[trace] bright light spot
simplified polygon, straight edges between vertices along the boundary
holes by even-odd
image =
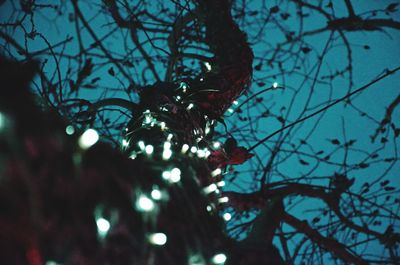
[[[162,198],[162,194],[160,190],[156,189],[153,189],[151,193],[151,197],[155,200],[160,200]]]
[[[224,264],[227,259],[226,255],[222,253],[218,253],[220,254],[216,254],[212,259],[212,262],[215,264]]]
[[[223,214],[223,218],[226,222],[227,221],[231,220],[232,217],[230,213],[225,213]]]
[[[145,145],[144,141],[139,141],[138,144],[139,148],[143,151],[145,149]]]
[[[221,147],[221,143],[219,142],[214,142],[213,145],[214,148],[217,149]]]
[[[164,142],[164,146],[163,144],[164,149],[170,149],[171,147],[171,143],[168,141]]]
[[[137,156],[136,152],[132,152],[130,156],[128,157],[131,159],[135,159]]]
[[[168,134],[167,141],[171,141],[173,137],[173,134],[169,133],[171,134]]]
[[[54,261],[46,261],[45,265],[58,265],[60,264]]]
[[[186,109],[189,110],[193,108],[194,106],[193,102],[192,104],[191,102]]]
[[[197,148],[196,146],[192,146],[190,150],[192,153],[196,153],[198,149]]]
[[[200,150],[197,151],[197,156],[200,158],[204,158],[206,155],[206,151],[200,149]]]
[[[96,220],[96,222],[99,234],[101,235],[105,235],[109,230],[110,229],[110,225],[109,221],[103,218],[100,218]]]
[[[234,106],[235,105],[238,105],[239,104],[237,100],[233,101]]]
[[[125,139],[122,140],[122,145],[123,147],[127,147],[129,144],[129,142]]]
[[[209,62],[205,62],[204,64],[206,68],[207,72],[211,71],[211,64]]]
[[[214,184],[211,184],[208,186],[204,188],[204,192],[208,194],[209,193],[211,193],[217,190],[217,185],[213,183]]]
[[[147,145],[145,148],[145,150],[146,154],[151,155],[153,153],[154,149],[155,148],[151,145]]]
[[[162,156],[163,159],[166,160],[170,159],[170,158],[172,155],[172,151],[169,149],[164,149]]]
[[[175,168],[171,170],[171,172],[170,181],[174,183],[179,182],[181,178],[181,170],[179,168]]]
[[[181,152],[184,153],[186,153],[189,149],[189,145],[185,144],[182,146]]]
[[[92,129],[88,129],[80,136],[78,144],[82,149],[86,149],[90,147],[96,143],[99,139],[99,136],[96,130]]]
[[[221,187],[225,186],[225,181],[221,180],[223,181],[218,182],[217,185],[219,187]]]
[[[201,83],[203,80],[204,82],[204,78],[200,78]]]
[[[140,195],[136,202],[136,207],[137,207],[139,211],[144,211],[146,212],[151,211],[153,210],[155,206],[153,201],[146,196],[144,195]]]
[[[234,111],[234,110],[230,108],[229,107],[227,111],[230,113],[233,113]]]
[[[149,236],[149,240],[151,244],[157,245],[161,246],[166,244],[167,240],[167,236],[163,233],[154,233]]]
[[[220,175],[222,172],[223,171],[219,168],[215,169],[215,170],[211,172],[211,176],[214,177]]]
[[[68,125],[65,130],[65,131],[67,135],[71,135],[74,134],[75,130],[73,126],[72,125]],[[0,116],[0,129],[2,126],[2,122],[1,113]]]
[[[208,124],[207,124],[205,129],[205,133],[206,135],[210,133],[211,130]]]
[[[188,265],[204,265],[206,264],[203,259],[202,256],[198,255],[193,255],[189,257]]]
[[[162,174],[162,178],[165,180],[170,180],[171,176],[171,172],[169,171],[164,171]]]
[[[278,87],[278,83],[276,82],[273,83],[273,88],[277,88]]]
[[[225,203],[229,201],[229,198],[227,197],[223,197],[221,198],[220,198],[217,200],[221,203]]]
[[[207,206],[206,208],[208,212],[211,212],[212,210],[212,206],[208,205]]]
[[[166,123],[165,122],[161,122],[160,124],[161,130],[165,130],[166,126]]]
[[[211,156],[211,153],[208,149],[204,152],[206,152],[206,157],[205,155],[206,159],[210,154]]]

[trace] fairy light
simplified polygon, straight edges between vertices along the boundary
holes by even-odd
[[[277,88],[278,87],[278,83],[276,82],[273,83],[273,88]]]
[[[200,150],[197,151],[197,156],[200,158],[204,158],[206,156],[206,152],[205,151],[200,149]]]
[[[122,142],[122,146],[125,147],[129,146],[129,142],[125,139],[123,139]]]
[[[181,149],[181,151],[184,155],[189,149],[189,145],[188,144],[184,144]]]
[[[66,134],[69,135],[73,135],[75,132],[75,130],[73,126],[72,125],[68,125],[65,129]],[[1,113],[0,116],[0,130],[2,127],[2,122]]]
[[[211,64],[209,62],[205,62],[204,64],[206,68],[207,72],[211,71],[212,67],[211,69]]]
[[[226,203],[230,200],[229,199],[228,197],[222,197],[218,199],[218,202],[221,203]]]
[[[227,258],[225,254],[221,253],[214,255],[212,259],[212,263],[220,265],[220,264],[224,264],[226,262]]]
[[[162,174],[162,178],[165,180],[170,180],[171,176],[171,172],[167,170],[165,171],[163,171]]]
[[[221,143],[219,142],[214,142],[213,145],[214,148],[217,149],[221,147]]]
[[[213,211],[212,210],[212,206],[211,205],[207,205],[206,210],[209,212]]]
[[[172,151],[169,149],[164,149],[162,156],[163,160],[168,160],[170,159],[172,155]]]
[[[109,221],[103,218],[98,218],[96,221],[97,228],[98,232],[99,235],[103,237],[107,234],[111,226]]]
[[[230,108],[229,107],[227,111],[230,113],[233,113],[234,111],[234,110]]]
[[[205,158],[209,158],[207,157],[211,155],[211,152],[207,149],[205,152]]]
[[[185,94],[187,90],[187,84],[185,82],[181,82],[180,84],[180,88],[182,88],[182,89]]]
[[[169,141],[165,141],[167,142],[164,142],[163,148],[166,149],[170,149],[171,147],[171,143]]]
[[[222,172],[223,171],[219,168],[216,169],[211,172],[211,176],[214,177],[220,175]]]
[[[146,154],[151,155],[153,153],[154,149],[155,148],[151,145],[147,145],[145,148],[145,150]]]
[[[140,195],[136,202],[136,207],[139,211],[146,212],[152,211],[154,209],[155,205],[153,201],[151,199],[144,195]]]
[[[135,159],[137,157],[137,153],[136,152],[132,152],[129,157],[131,159]]]
[[[204,192],[207,194],[211,193],[217,190],[218,189],[216,184],[213,183],[208,186],[204,188]]]
[[[233,103],[234,105],[238,105],[240,103],[236,100],[234,100]]]
[[[198,150],[196,146],[192,146],[190,149],[190,150],[192,153],[196,153],[197,151]]]
[[[173,183],[179,182],[181,178],[181,170],[178,168],[174,168],[171,170],[170,181]]]
[[[160,190],[155,188],[156,189],[153,189],[151,193],[151,197],[155,200],[161,200],[162,196],[162,194]]]
[[[144,141],[139,141],[138,144],[139,148],[143,151],[145,148],[146,147]]]
[[[171,141],[173,137],[173,134],[169,133],[171,134],[168,134],[167,139],[169,141]]]
[[[215,184],[219,187],[224,187],[225,185],[225,181],[221,180],[223,181],[221,181]]]
[[[230,213],[225,213],[223,214],[223,218],[226,222],[227,221],[231,220],[232,216]]]
[[[78,142],[79,146],[83,149],[87,149],[93,145],[99,140],[99,136],[96,130],[92,129],[87,129],[80,137]]]
[[[193,102],[192,104],[191,102],[187,107],[186,109],[189,110],[191,110],[194,106]]]
[[[163,233],[154,233],[149,235],[149,241],[151,244],[161,246],[166,244],[167,240],[167,236]]]
[[[160,125],[162,131],[164,131],[166,128],[166,123],[165,122],[161,122]]]

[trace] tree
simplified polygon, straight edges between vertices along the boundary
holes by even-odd
[[[397,264],[399,260],[399,224],[398,155],[398,115],[399,95],[394,84],[400,68],[393,56],[400,23],[397,3],[385,2],[353,5],[353,1],[278,1],[275,6],[266,1],[113,1],[76,1],[55,3],[20,0],[1,2],[3,20],[0,35],[3,58],[1,64],[0,134],[1,196],[1,248],[5,250],[2,260],[12,264],[260,264]],[[382,48],[375,41],[385,37],[387,47]],[[61,38],[57,30],[68,34]],[[33,94],[28,93],[30,79]]]

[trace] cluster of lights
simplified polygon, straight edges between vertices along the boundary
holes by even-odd
[[[181,170],[178,168],[173,168],[171,171],[167,170],[162,172],[162,177],[163,179],[168,181],[172,183],[176,183],[180,181],[181,179]]]

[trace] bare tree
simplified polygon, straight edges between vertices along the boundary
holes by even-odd
[[[19,92],[10,94],[6,86],[2,90],[0,125],[2,145],[7,148],[1,153],[3,202],[1,244],[8,251],[5,260],[15,264],[41,264],[52,261],[70,264],[399,264],[399,234],[398,143],[399,129],[398,54],[400,20],[397,2],[387,1],[362,3],[349,0],[321,1],[215,1],[208,0],[132,1],[122,0],[47,2],[21,0],[1,2],[0,54],[21,63],[2,62],[3,83]],[[83,141],[88,133],[99,134],[102,143],[89,148]],[[18,99],[35,71],[36,75],[32,82],[33,98],[25,94],[26,101]]]

